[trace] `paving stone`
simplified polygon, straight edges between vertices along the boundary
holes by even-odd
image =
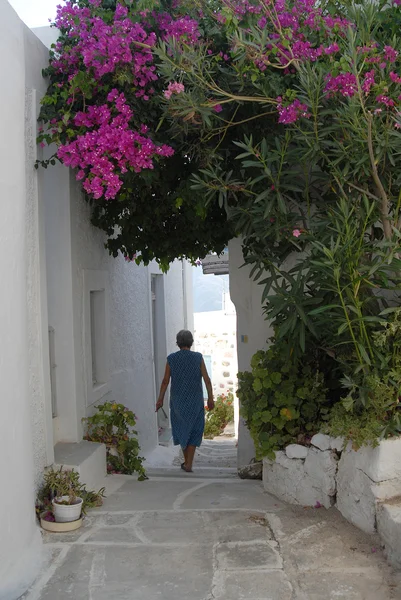
[[[254,570],[263,569],[278,569],[282,567],[282,560],[276,548],[277,544],[274,542],[253,541],[255,542],[232,542],[219,544],[216,549],[216,554],[218,569],[225,571],[236,571],[240,569],[250,569]]]
[[[346,569],[347,565],[356,570],[360,569],[362,571],[368,570],[372,576],[374,574],[380,577],[380,565],[375,554],[372,550],[377,547],[372,543],[367,547],[365,552],[355,552],[354,547],[346,540],[344,540],[340,534],[328,527],[322,526],[304,531],[300,530],[294,538],[289,538],[288,543],[288,556],[295,561],[300,572],[311,571],[321,571]],[[302,546],[302,552],[300,552],[300,546]]]
[[[93,524],[96,525],[100,522],[107,526],[112,526],[125,525],[130,522],[133,518],[132,514],[117,514],[109,513],[111,514],[99,515]]]
[[[302,579],[301,584],[301,588],[307,595],[308,600],[391,600],[390,590],[383,580],[370,578],[367,573],[352,573],[350,574],[342,572],[332,573],[319,572],[305,575]]]
[[[178,494],[179,494],[191,489],[194,485],[189,479],[177,482],[168,480],[160,481],[147,481],[139,482],[135,478],[126,483],[114,494],[105,500],[102,510],[107,512],[118,511],[125,511],[148,510],[172,508]]]
[[[263,539],[272,539],[272,533],[264,514],[247,511],[220,511],[216,512],[207,512],[203,514],[207,524],[209,522],[213,534],[214,540],[220,542],[251,541]]]
[[[142,543],[141,539],[138,536],[135,532],[134,529],[127,526],[122,527],[104,527],[94,531],[90,536],[85,539],[85,543],[98,542],[103,542],[107,544],[112,543]]]
[[[183,502],[181,508],[190,509],[233,509],[237,508],[240,509],[246,507],[250,509],[261,510],[268,510],[273,511],[278,509],[282,504],[272,496],[265,493],[261,484],[257,482],[247,481],[242,482],[224,483],[216,482],[194,491]]]
[[[221,573],[216,578],[216,583],[215,596],[216,600],[293,600],[292,587],[285,574],[281,571],[257,572],[259,571],[246,572],[242,570],[237,572]]]
[[[201,512],[177,513],[160,513],[154,512],[144,514],[139,521],[138,525],[150,542],[155,543],[173,543],[192,544],[195,542],[199,544],[210,544],[214,542],[214,537],[212,527],[207,528]]]
[[[79,546],[69,552],[65,562],[59,567],[42,592],[41,600],[134,600],[153,600],[159,598],[163,600],[187,600],[191,598],[199,600],[207,597],[211,590],[212,557],[201,547],[196,546],[181,548],[141,547],[135,548]]]

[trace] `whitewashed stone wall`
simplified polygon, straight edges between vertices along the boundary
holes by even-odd
[[[355,451],[350,443],[344,449],[342,440],[321,434],[317,434],[312,438],[310,447],[294,444],[290,445],[283,451],[277,452],[275,461],[265,459],[263,467],[263,479],[265,490],[288,503],[306,506],[329,508],[335,506],[348,521],[367,533],[379,531],[391,557],[392,564],[401,565],[401,438],[384,440],[376,448],[364,447]]]
[[[336,480],[339,458],[337,449],[339,445],[338,441],[318,433],[313,439],[310,447],[293,444],[289,445],[285,451],[277,452],[275,461],[264,459],[263,475],[264,487],[270,493],[291,504],[329,508],[335,504],[336,493],[337,489]]]
[[[378,503],[401,495],[401,439],[383,440],[377,448],[364,447],[355,452],[350,445],[343,452],[340,460],[337,481],[337,507],[347,520],[368,533],[372,533],[376,530],[377,512]]]

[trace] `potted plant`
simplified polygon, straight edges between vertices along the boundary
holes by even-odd
[[[52,491],[52,507],[56,523],[67,523],[77,521],[81,516],[83,505],[83,499],[78,494],[81,487],[79,480],[79,474],[73,470],[69,471],[65,470],[61,467],[58,471],[50,470],[44,475],[45,483]]]
[[[104,487],[97,492],[87,490],[84,484],[79,481],[79,473],[73,470],[67,471],[62,467],[56,470],[49,468],[44,475],[43,484],[39,490],[36,501],[36,511],[38,519],[43,529],[52,532],[62,533],[78,529],[82,524],[82,515],[86,514],[87,509],[102,506],[104,494]]]

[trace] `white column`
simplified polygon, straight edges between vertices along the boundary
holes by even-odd
[[[261,297],[263,288],[249,277],[250,271],[249,267],[240,268],[244,262],[241,246],[241,240],[237,238],[229,242],[229,261],[230,295],[236,308],[237,318],[237,337],[238,371],[249,371],[252,357],[255,352],[266,347],[267,340],[273,335],[273,331],[264,317],[262,310]],[[240,416],[238,430],[238,466],[242,467],[249,464],[250,460],[255,457],[255,450],[253,441],[243,420]]]
[[[193,268],[191,264],[186,261],[182,261],[182,275],[183,295],[184,317],[184,329],[189,329],[192,333],[194,329],[194,320],[193,297]]]
[[[0,75],[2,83],[0,98],[1,129],[0,152],[0,286],[0,379],[1,383],[0,406],[0,438],[2,447],[0,509],[0,599],[13,600],[20,596],[36,575],[41,559],[41,537],[35,521],[34,501],[33,466],[28,378],[28,349],[25,229],[26,225],[24,116],[25,92],[24,50],[22,24],[6,1],[0,0]]]

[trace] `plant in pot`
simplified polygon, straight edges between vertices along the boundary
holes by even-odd
[[[42,527],[49,531],[64,532],[76,529],[79,524],[81,514],[85,515],[88,509],[101,506],[103,502],[104,492],[104,487],[98,491],[87,490],[84,484],[79,481],[79,473],[73,470],[69,471],[61,469],[55,469],[51,468],[44,473],[43,484],[38,491],[36,502],[36,513]],[[70,521],[56,519],[55,514],[60,510],[66,509],[79,510],[79,516]],[[58,527],[53,527],[49,525],[57,523]],[[76,501],[82,498],[82,503]],[[67,527],[69,522],[72,527]],[[73,504],[75,496],[75,504]]]
[[[66,523],[76,521],[81,517],[83,506],[83,498],[78,496],[81,486],[79,479],[79,474],[73,470],[69,471],[63,470],[62,466],[58,471],[50,470],[44,476],[45,483],[52,491],[52,507],[55,521],[59,523]]]

